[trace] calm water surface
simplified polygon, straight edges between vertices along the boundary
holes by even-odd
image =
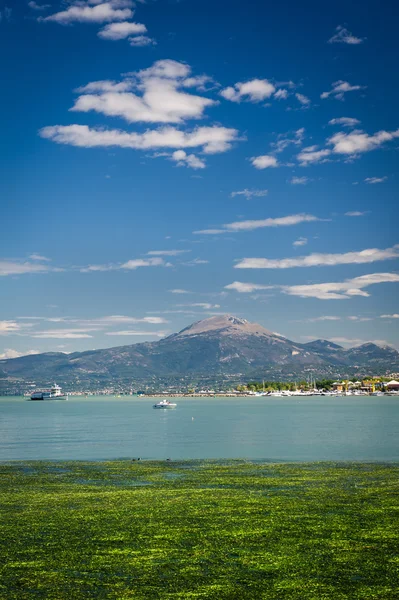
[[[0,461],[36,459],[65,459],[98,460],[139,457],[145,459],[238,458],[261,459],[273,461],[316,461],[320,460],[399,461],[399,398],[387,397],[358,397],[336,398],[320,397],[298,398],[229,398],[177,399],[177,408],[173,410],[153,410],[154,399],[134,398],[92,397],[87,398],[73,397],[65,401],[29,402],[23,398],[0,398]]]

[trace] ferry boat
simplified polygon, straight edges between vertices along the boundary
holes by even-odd
[[[66,400],[68,395],[63,394],[60,386],[55,383],[50,389],[51,390],[46,390],[34,392],[31,395],[29,399],[33,401],[50,400]]]
[[[175,403],[171,403],[170,401],[166,400],[161,400],[161,401],[153,405],[153,408],[162,409],[167,409],[174,408],[178,405]]]

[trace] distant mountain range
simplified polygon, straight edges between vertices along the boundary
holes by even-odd
[[[237,383],[252,379],[282,379],[293,380],[310,376],[330,378],[382,373],[399,370],[399,353],[393,348],[369,343],[347,350],[337,344],[324,340],[318,340],[304,344],[297,343],[265,329],[260,325],[229,315],[219,315],[195,323],[179,332],[156,342],[148,342],[99,350],[71,353],[45,353],[0,361],[0,392],[20,390],[32,383],[43,386],[55,381],[67,389],[97,389],[118,384],[138,389],[147,386],[154,389],[172,385],[180,386]]]

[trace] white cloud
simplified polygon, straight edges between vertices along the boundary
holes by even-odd
[[[220,305],[216,304],[206,303],[192,303],[188,304],[178,304],[175,306],[182,307],[186,306],[189,307],[196,307],[201,308],[205,310],[218,309],[220,308]]]
[[[31,2],[28,2],[28,6],[33,10],[38,11],[42,11],[46,10],[52,6],[48,4],[41,5],[37,3],[33,0],[29,1]]]
[[[8,335],[17,332],[21,330],[23,326],[15,321],[4,320],[0,320],[0,335]]]
[[[370,135],[361,130],[354,130],[348,133],[341,131],[328,138],[326,143],[333,148],[318,149],[317,145],[305,148],[296,156],[302,167],[311,164],[323,162],[331,159],[333,154],[352,156],[352,158],[361,153],[372,151],[377,149],[386,143],[399,138],[399,129],[391,131],[382,130]],[[371,183],[380,183],[379,178],[368,178],[364,181]]]
[[[359,217],[364,216],[369,213],[366,211],[350,211],[345,213],[345,216],[354,217]]]
[[[326,315],[328,316],[323,316],[312,318],[307,319],[307,321],[311,322],[328,321],[336,321],[341,320],[341,317],[335,316],[330,316]]]
[[[126,38],[130,36],[139,34],[146,33],[147,29],[145,25],[140,23],[131,22],[125,21],[113,23],[106,25],[103,29],[98,32],[98,36],[103,39],[110,40],[120,40]]]
[[[368,297],[370,294],[363,289],[372,285],[391,282],[399,282],[399,274],[393,273],[376,273],[358,277],[353,279],[348,279],[342,282],[287,286],[281,286],[284,293],[305,298],[315,298],[323,300],[337,299],[336,300],[348,299],[355,296],[359,296]]]
[[[156,40],[148,36],[140,35],[141,36],[133,37],[129,38],[129,42],[130,46],[135,47],[143,47],[151,45],[156,45]]]
[[[157,250],[155,251],[151,251],[147,252],[147,255],[152,256],[176,256],[190,252],[192,251],[190,250]]]
[[[70,321],[76,322],[84,325],[84,324],[100,326],[104,325],[107,326],[111,326],[117,324],[139,323],[156,324],[161,324],[168,323],[168,321],[161,317],[146,317],[140,318],[121,315],[111,315],[109,316],[90,319],[75,319]]]
[[[382,176],[384,177],[369,177],[364,180],[367,184],[376,184],[385,182],[388,178],[387,176]]]
[[[109,92],[125,92],[131,90],[134,84],[133,84],[132,80],[127,79],[120,82],[116,82],[112,80],[102,80],[91,82],[74,90],[79,93],[86,93]]]
[[[306,96],[300,93],[296,93],[295,96],[300,103],[304,106],[306,106],[310,105],[311,102],[309,98]]]
[[[366,86],[354,85],[342,80],[338,80],[332,84],[332,89],[327,92],[323,92],[320,97],[323,99],[325,99],[331,96],[341,100],[343,99],[345,93],[352,91],[356,91],[358,90],[365,89]]]
[[[184,79],[182,83],[184,87],[190,88],[194,87],[202,91],[206,91],[207,84],[209,84],[213,87],[218,85],[213,79],[212,77],[205,75],[198,76],[192,76]]]
[[[186,262],[180,263],[184,266],[194,267],[196,266],[205,264],[209,264],[209,261],[207,260],[202,259],[198,258],[196,258],[189,261],[184,261]]]
[[[353,155],[374,150],[378,148],[382,145],[399,137],[399,129],[392,131],[380,131],[372,135],[370,135],[360,130],[355,130],[349,133],[340,132],[334,135],[327,140],[327,143],[333,147],[333,152],[338,154]]]
[[[32,254],[28,257],[32,260],[44,262],[49,262],[52,260],[40,254]]]
[[[244,83],[240,82],[235,84],[234,87],[228,87],[220,91],[220,95],[226,99],[238,103],[242,101],[242,100],[257,103],[271,97],[276,91],[275,86],[266,79],[254,79]]]
[[[297,156],[297,159],[300,163],[301,166],[307,166],[314,163],[325,162],[327,158],[332,152],[328,149],[316,150],[312,149],[316,147],[312,146],[308,148],[304,148]]]
[[[250,293],[256,290],[267,289],[280,289],[283,293],[304,298],[315,298],[323,300],[338,300],[349,299],[355,296],[368,297],[371,295],[363,289],[376,284],[395,282],[399,282],[399,274],[395,273],[376,273],[358,277],[339,282],[299,285],[265,285],[249,283],[235,282],[224,287],[228,289],[234,290],[240,293]]]
[[[105,335],[112,336],[146,336],[157,337],[162,338],[169,334],[167,331],[148,331],[126,330],[121,330],[123,331],[106,332]]]
[[[30,337],[40,339],[84,339],[90,338],[94,337],[87,332],[96,331],[96,329],[90,328],[73,328],[71,329],[58,329],[41,331],[31,332],[29,334]]]
[[[254,291],[259,290],[273,289],[276,286],[272,286],[250,283],[236,282],[225,286],[225,289],[232,290],[236,291],[240,293],[250,293]]]
[[[3,353],[0,354],[0,358],[1,360],[8,359],[18,358],[22,356],[32,355],[39,354],[39,351],[35,350],[30,350],[22,352],[12,349],[5,349]]]
[[[176,288],[174,289],[167,290],[171,293],[176,294],[188,294],[193,293],[189,291],[184,289]]]
[[[262,156],[253,157],[250,159],[253,166],[258,169],[264,169],[272,167],[273,168],[278,166],[278,162],[276,158],[274,156],[270,155],[260,155]]]
[[[150,68],[141,71],[127,74],[125,79],[132,88],[136,88],[137,94],[114,90],[109,91],[97,90],[90,90],[98,93],[85,93],[76,99],[74,106],[69,110],[83,112],[94,111],[109,116],[120,117],[129,122],[168,123],[180,123],[188,119],[198,119],[203,117],[204,110],[208,107],[216,105],[217,102],[208,98],[183,91],[185,80],[192,70],[187,64],[168,59],[156,61]]]
[[[193,234],[200,234],[215,235],[228,233],[228,230],[220,229],[204,229],[206,230],[202,230],[194,231]]]
[[[75,2],[64,11],[58,12],[40,20],[51,22],[56,22],[60,24],[65,25],[75,22],[92,23],[100,23],[116,21],[123,21],[133,16],[133,11],[129,7],[134,3],[127,1],[120,3],[114,0],[100,4],[93,2],[84,3],[79,1]],[[118,8],[119,5],[128,7]],[[90,4],[96,4],[91,7]]]
[[[170,267],[172,264],[165,262],[163,258],[159,257],[152,257],[145,259],[141,258],[137,259],[132,259],[127,261],[123,263],[116,264],[100,265],[89,265],[89,266],[80,268],[80,272],[84,273],[93,272],[99,272],[119,270],[134,270],[141,267]]]
[[[171,157],[173,161],[177,162],[177,166],[186,166],[195,169],[201,169],[206,168],[206,163],[200,158],[193,154],[188,154],[183,150],[178,150],[173,153]]]
[[[294,185],[305,185],[311,181],[313,181],[311,179],[305,176],[301,177],[293,176],[290,181],[291,184]]]
[[[230,197],[243,196],[248,200],[254,197],[263,197],[267,195],[269,190],[265,189],[259,190],[254,190],[244,189],[244,190],[232,192]]]
[[[156,258],[142,259],[136,259],[130,260],[120,265],[120,269],[134,270],[140,267],[149,267],[168,266],[168,264],[161,258],[154,257]]]
[[[360,124],[359,120],[355,118],[343,117],[339,117],[341,118],[335,118],[330,120],[328,124],[331,125],[341,125],[345,127],[353,127]]]
[[[58,125],[46,127],[40,130],[40,135],[57,143],[89,148],[100,147],[117,147],[144,150],[162,148],[188,148],[201,147],[205,153],[212,154],[224,152],[230,149],[233,143],[239,139],[237,130],[217,126],[205,127],[199,127],[191,131],[182,131],[171,127],[167,127],[155,130],[150,130],[140,133],[117,130],[92,129],[85,125],[76,125],[62,126]]]
[[[305,214],[298,214],[294,215],[289,215],[285,217],[274,218],[270,218],[259,220],[254,220],[238,221],[222,225],[224,229],[214,229],[194,231],[193,234],[203,234],[226,233],[254,230],[260,228],[271,227],[290,226],[305,222],[319,221],[320,219],[316,216]]]
[[[332,254],[314,253],[307,256],[279,259],[255,258],[246,258],[237,263],[234,268],[251,269],[283,269],[301,267],[330,266],[345,264],[365,264],[385,260],[399,258],[399,245],[382,250],[375,248],[368,249],[356,252],[350,252],[338,254]]]
[[[328,41],[328,43],[342,43],[352,45],[357,45],[363,42],[365,38],[360,38],[355,36],[350,32],[344,26],[340,25],[336,27],[335,33]]]
[[[58,268],[52,267],[46,264],[41,264],[29,262],[19,262],[4,260],[0,260],[0,276],[15,275],[29,274],[40,273],[45,273],[50,271],[54,272],[58,272],[62,270]]]
[[[280,153],[284,151],[288,147],[291,145],[295,145],[299,146],[302,145],[305,135],[305,128],[301,128],[293,132],[286,133],[282,134],[279,134],[277,142],[271,144],[275,153]]]
[[[285,89],[278,89],[274,94],[274,98],[278,100],[287,99],[288,95],[288,91]]]
[[[305,245],[308,243],[308,239],[304,237],[300,237],[295,241],[293,242],[293,246],[298,247],[300,247]]]
[[[396,314],[384,314],[380,316],[380,318],[385,319],[399,319],[399,314],[395,313]]]

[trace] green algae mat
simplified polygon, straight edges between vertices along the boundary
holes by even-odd
[[[29,462],[0,465],[0,598],[5,600],[42,599],[180,599],[361,600],[365,599],[398,600],[399,593],[399,465],[355,463],[274,464],[231,461],[146,462],[125,460],[99,463],[79,462]]]

